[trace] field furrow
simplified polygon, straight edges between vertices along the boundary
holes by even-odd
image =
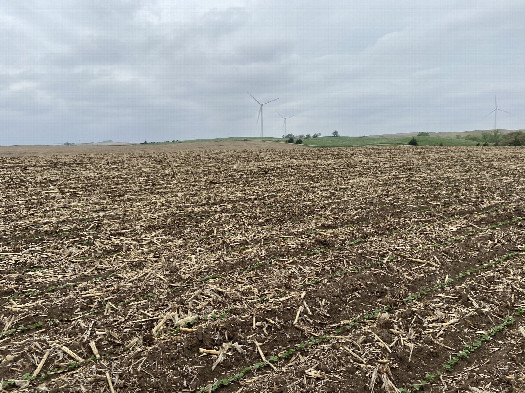
[[[525,152],[518,148],[433,148],[277,149],[266,143],[265,148],[205,150],[141,150],[0,156],[0,381],[4,390],[36,391],[109,391],[108,377],[116,391],[247,392],[374,392],[452,391],[469,387],[489,392],[518,391],[524,384],[523,354],[525,297],[525,203]]]

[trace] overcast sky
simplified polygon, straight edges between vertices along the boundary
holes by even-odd
[[[0,145],[77,143],[108,140],[133,142],[238,136],[259,136],[260,129],[257,123],[258,105],[246,92],[263,101],[280,98],[264,107],[264,136],[283,136],[283,121],[278,115],[295,116],[287,121],[288,132],[330,134],[334,129],[347,136],[419,131],[457,131],[493,128],[494,95],[500,107],[511,113],[498,112],[498,128],[517,129],[525,127],[525,0],[370,0],[366,1],[340,0],[319,1],[305,0],[205,0],[0,0]]]

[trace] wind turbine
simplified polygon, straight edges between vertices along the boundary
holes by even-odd
[[[495,109],[488,114],[487,116],[493,113],[494,113],[494,131],[497,131],[497,113],[498,111],[503,112],[510,114],[510,112],[508,112],[499,108],[498,108],[496,96],[495,97]]]
[[[258,113],[258,117],[257,121],[258,121],[260,116],[261,122],[261,139],[263,136],[263,106],[271,102],[278,100],[280,98],[273,99],[263,103],[259,102],[255,97],[248,92],[248,93],[260,106],[259,112]]]
[[[284,123],[283,124],[284,128],[284,132],[286,136],[287,126],[286,128],[287,124],[287,119],[294,117],[295,115],[290,116],[286,117],[279,113],[278,113],[280,117],[284,119]]]

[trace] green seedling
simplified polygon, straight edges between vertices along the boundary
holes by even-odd
[[[221,276],[218,274],[214,274],[210,275],[203,277],[199,279],[200,282],[204,282],[212,279],[218,278]]]
[[[515,318],[525,314],[525,307],[518,307],[514,313],[506,318],[502,323],[492,328],[489,334],[483,334],[480,338],[475,340],[470,344],[465,344],[463,350],[459,351],[449,359],[446,363],[442,364],[442,368],[446,371],[449,372],[453,371],[454,367],[462,360],[469,359],[472,354],[483,345],[484,342],[491,340],[493,336],[516,322]],[[425,379],[418,383],[413,385],[414,391],[418,391],[427,384],[431,384],[435,380],[436,376],[438,377],[442,375],[440,371],[438,371],[434,374],[426,373]],[[413,390],[406,388],[399,388],[400,392],[411,393]]]

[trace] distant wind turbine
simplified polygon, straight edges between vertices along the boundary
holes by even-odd
[[[494,113],[494,130],[497,131],[497,113],[498,111],[508,113],[506,114],[510,114],[510,112],[508,112],[499,108],[498,109],[497,99],[495,95],[495,107],[487,116],[493,113]]]
[[[284,126],[284,132],[286,136],[287,128],[287,119],[293,118],[295,115],[290,116],[286,117],[279,113],[278,113],[280,117],[284,119],[283,128]]]
[[[258,117],[257,121],[258,121],[260,116],[261,121],[261,138],[264,136],[263,131],[263,106],[271,102],[278,100],[280,98],[273,99],[263,103],[259,102],[255,97],[248,92],[248,93],[260,106],[259,112],[258,113]]]

